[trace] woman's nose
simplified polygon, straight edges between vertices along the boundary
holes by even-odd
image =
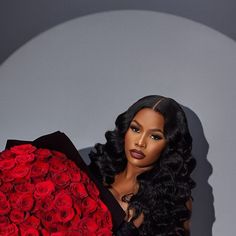
[[[146,143],[145,136],[143,135],[141,135],[137,140],[135,144],[135,145],[139,147],[146,148]]]

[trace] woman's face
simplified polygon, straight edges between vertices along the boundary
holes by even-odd
[[[128,163],[128,165],[133,166],[144,169],[145,171],[151,169],[159,158],[160,155],[166,146],[166,140],[164,134],[164,119],[163,115],[149,108],[144,108],[139,111],[134,117],[131,122],[130,126],[127,131],[125,135],[125,152]]]

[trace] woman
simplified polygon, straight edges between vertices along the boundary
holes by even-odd
[[[192,140],[189,131],[185,115],[179,104],[172,99],[160,96],[148,96],[139,100],[135,103],[125,112],[119,115],[115,123],[116,127],[113,131],[109,131],[105,134],[107,142],[104,144],[96,144],[94,150],[90,152],[91,165],[87,167],[71,142],[65,135],[59,132],[41,137],[30,143],[39,148],[46,148],[63,152],[71,160],[94,181],[100,192],[99,196],[109,209],[112,217],[113,229],[114,236],[139,236],[189,235],[189,221],[191,213],[191,190],[194,186],[194,183],[190,177],[190,175],[195,166],[195,161],[191,155]],[[15,145],[21,144],[26,142],[12,140],[7,143],[8,149]]]
[[[95,145],[95,151],[90,152],[91,163],[90,168],[110,191],[125,213],[124,223],[118,228],[116,235],[189,235],[189,221],[191,213],[191,190],[194,186],[194,183],[190,177],[190,175],[195,166],[195,160],[191,157],[192,139],[188,127],[186,118],[182,109],[178,103],[172,99],[160,96],[148,96],[139,100],[135,103],[125,112],[119,115],[115,123],[117,127],[112,131],[106,132],[105,136],[107,141],[105,145],[99,144]]]

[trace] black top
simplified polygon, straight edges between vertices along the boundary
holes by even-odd
[[[62,152],[71,160],[76,163],[79,168],[87,173],[90,178],[94,181],[100,192],[100,198],[106,205],[110,211],[112,216],[113,228],[113,232],[118,236],[133,236],[138,235],[138,230],[128,223],[124,222],[125,213],[116,200],[107,188],[103,186],[98,175],[94,170],[92,165],[88,167],[71,141],[64,133],[58,131],[44,136],[43,136],[33,141],[7,140],[6,149],[8,149],[13,146],[22,144],[29,143],[33,145],[38,148],[45,148]]]

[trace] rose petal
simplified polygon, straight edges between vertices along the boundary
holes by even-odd
[[[43,198],[47,196],[53,192],[55,188],[54,183],[50,180],[42,182],[36,184],[35,186],[35,190],[34,195],[36,198]]]
[[[2,171],[7,170],[9,170],[13,168],[16,164],[15,159],[3,159],[5,160],[1,160],[0,163],[0,168]]]
[[[72,208],[73,201],[72,200],[71,196],[63,191],[62,191],[56,195],[55,199],[54,204],[56,208],[61,209],[68,208],[66,209],[71,208]]]
[[[36,149],[37,148],[30,144],[21,144],[23,145],[19,145],[11,147],[10,150],[11,152],[18,155],[19,154],[24,154],[33,153]]]
[[[24,212],[17,209],[13,209],[10,214],[10,220],[15,223],[18,224],[23,222],[24,220]]]
[[[29,193],[27,193],[20,195],[21,196],[17,199],[16,204],[16,205],[18,208],[19,209],[23,211],[30,211],[32,209],[34,202],[33,195]]]
[[[52,152],[51,151],[47,149],[46,149],[41,148],[37,149],[34,153],[37,159],[44,160],[48,158],[52,155]]]
[[[25,177],[29,174],[30,168],[27,166],[23,164],[21,165],[16,166],[13,170],[12,168],[11,175],[14,179],[15,178],[21,178]]]
[[[29,153],[27,154],[21,154],[17,155],[15,159],[16,163],[23,164],[28,162],[32,162],[34,160],[35,156],[33,153]]]
[[[3,201],[0,201],[0,215],[4,215],[10,212],[10,205],[9,201],[5,200],[1,200]]]
[[[26,230],[22,230],[21,232],[22,236],[39,236],[39,234],[38,230],[37,230],[34,228],[30,228]]]

